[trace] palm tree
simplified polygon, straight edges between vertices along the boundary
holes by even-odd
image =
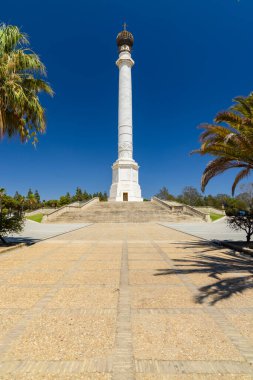
[[[241,169],[236,176],[232,186],[232,194],[234,194],[237,184],[244,178],[248,176],[253,168],[253,93],[246,97],[238,97],[234,99],[235,103],[228,111],[218,113],[214,120],[216,124],[205,124],[199,127],[204,129],[200,137],[201,148],[192,152],[203,155],[210,154],[216,158],[208,163],[203,173],[201,181],[202,191],[204,191],[209,181],[214,177],[232,168],[239,168]]]
[[[0,27],[0,138],[6,136],[11,137],[15,135],[19,136],[21,142],[26,142],[29,138],[33,138],[33,143],[37,143],[37,133],[43,133],[46,127],[45,116],[45,112],[40,103],[38,96],[39,92],[44,92],[53,96],[53,91],[49,84],[43,79],[46,75],[45,67],[38,56],[33,51],[28,48],[29,42],[27,36],[19,30],[17,26],[1,24]]]
[[[27,202],[28,208],[32,210],[32,209],[36,208],[37,204],[37,202],[36,198],[34,194],[30,194],[27,198]]]

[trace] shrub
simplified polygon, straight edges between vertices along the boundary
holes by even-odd
[[[10,233],[18,233],[22,231],[23,230],[24,222],[24,216],[23,214],[19,212],[15,212],[11,214],[10,214],[2,212],[0,214],[0,240],[5,244],[7,243],[4,237]]]
[[[248,243],[251,241],[251,237],[253,234],[253,211],[249,212],[244,211],[242,212],[239,211],[233,215],[228,215],[227,223],[230,228],[237,231],[241,230],[245,231],[246,235],[246,239]]]

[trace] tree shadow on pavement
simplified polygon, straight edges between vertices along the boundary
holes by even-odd
[[[189,254],[189,258],[173,259],[173,269],[162,269],[154,275],[179,275],[206,274],[211,281],[211,283],[198,288],[199,293],[195,298],[195,302],[203,304],[206,300],[211,306],[222,300],[227,299],[236,294],[242,293],[249,289],[253,288],[253,259],[244,255],[238,254],[231,251],[227,251],[219,253],[220,257],[215,253],[206,254],[207,242],[190,242],[186,248],[190,248],[193,250]],[[204,250],[194,254],[194,248],[200,248],[203,246]],[[220,250],[220,248],[209,246],[211,251]],[[192,281],[187,275],[184,280],[188,281]],[[183,255],[181,252],[178,257]]]

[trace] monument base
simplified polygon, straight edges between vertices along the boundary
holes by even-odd
[[[118,201],[141,202],[144,200],[141,196],[141,189],[138,182],[138,171],[139,167],[137,163],[133,160],[129,159],[119,159],[112,165],[113,177],[112,184],[110,190],[110,194],[109,201]]]

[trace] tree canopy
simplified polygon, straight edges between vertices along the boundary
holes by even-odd
[[[235,178],[232,187],[232,194],[234,194],[236,187],[241,180],[248,176],[253,168],[253,92],[247,97],[238,97],[234,99],[235,104],[231,106],[229,110],[218,113],[214,120],[215,124],[204,124],[199,127],[204,129],[200,137],[201,147],[191,153],[198,153],[202,155],[210,155],[216,158],[209,162],[203,173],[201,181],[202,191],[204,191],[209,181],[214,177],[232,168],[240,169]]]
[[[29,49],[29,43],[28,36],[22,32],[17,26],[1,24],[0,27],[0,138],[6,136],[11,137],[15,135],[19,136],[21,142],[25,142],[31,138],[34,144],[38,141],[37,134],[45,132],[46,126],[45,111],[40,103],[38,93],[43,92],[53,96],[53,91],[50,85],[44,79],[46,76],[46,69],[39,56]]]

